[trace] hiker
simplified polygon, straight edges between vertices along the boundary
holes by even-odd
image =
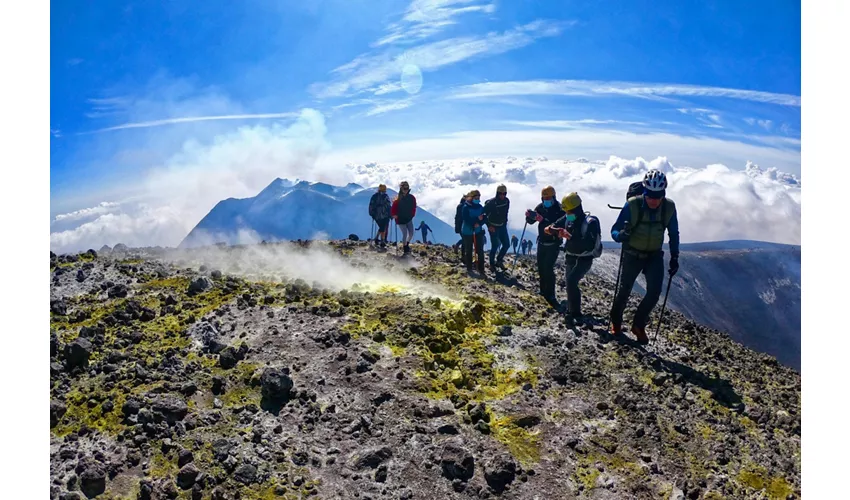
[[[464,263],[469,273],[473,271],[473,245],[477,260],[477,268],[482,277],[484,274],[484,231],[483,226],[487,223],[484,208],[480,203],[480,192],[477,190],[473,190],[468,195],[462,211],[462,233],[464,252]]]
[[[486,201],[484,207],[487,220],[487,226],[492,238],[491,248],[489,254],[489,262],[491,271],[495,273],[498,268],[504,269],[504,257],[509,248],[509,238],[507,226],[507,222],[510,202],[507,196],[507,189],[505,185],[499,185],[496,190],[496,196]]]
[[[516,254],[519,240],[516,235],[512,235],[511,238],[511,245],[514,251],[514,254]]]
[[[420,223],[419,227],[416,228],[417,232],[421,230],[422,236],[422,240],[423,244],[428,244],[427,235],[429,231],[431,231],[430,227],[426,224],[424,220],[423,219]]]
[[[584,212],[581,198],[575,191],[562,198],[561,207],[566,213],[551,226],[559,231],[559,236],[567,240],[564,247],[565,255],[565,277],[567,293],[568,311],[568,323],[574,324],[582,322],[580,281],[590,269],[594,259],[602,255],[601,227],[598,218]]]
[[[529,239],[527,242],[527,251],[530,255],[532,251],[533,243],[534,243],[532,239]]]
[[[462,227],[463,223],[462,214],[463,208],[466,204],[466,194],[460,200],[460,201],[456,208],[455,223],[455,231],[460,237],[461,235],[461,240],[459,240],[457,245],[461,248],[461,262],[466,262],[465,249],[462,244]]]
[[[409,243],[412,239],[414,234],[414,226],[413,221],[416,211],[416,199],[410,192],[408,181],[401,181],[399,192],[391,207],[391,215],[402,232],[403,250],[403,255],[408,255],[410,251]]]
[[[652,310],[657,303],[663,285],[664,263],[663,253],[664,233],[666,229],[669,237],[670,260],[668,274],[672,277],[679,270],[679,230],[675,203],[666,197],[667,179],[663,172],[653,169],[646,173],[643,182],[643,194],[628,199],[611,230],[611,235],[614,241],[622,244],[621,263],[621,282],[610,311],[611,329],[612,336],[621,334],[623,314],[634,283],[639,274],[643,273],[646,279],[646,292],[634,315],[631,331],[641,345],[649,342],[645,329]]]
[[[525,255],[527,254],[528,242],[526,239],[523,239],[521,245],[521,250],[523,255]]]
[[[559,254],[562,241],[557,230],[550,228],[557,220],[565,214],[560,204],[555,200],[556,192],[552,186],[547,186],[541,192],[541,203],[533,210],[526,211],[526,222],[532,225],[539,222],[538,229],[538,239],[539,249],[537,255],[537,264],[540,283],[540,293],[551,306],[560,312],[561,307],[556,297],[555,290],[556,281],[554,267]]]
[[[369,204],[369,214],[373,219],[377,226],[377,233],[375,243],[379,248],[386,248],[388,228],[391,208],[391,202],[386,192],[387,188],[385,184],[380,184],[377,192],[372,195]]]

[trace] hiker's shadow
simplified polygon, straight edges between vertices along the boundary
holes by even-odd
[[[505,286],[517,288],[521,290],[526,290],[526,287],[519,282],[517,278],[513,276],[509,276],[501,272],[495,273],[494,281]]]
[[[655,353],[646,351],[645,346],[622,334],[615,338],[606,332],[599,335],[606,341],[612,341],[641,350],[648,356],[648,365],[659,374],[667,374],[674,383],[685,382],[701,388],[710,392],[717,403],[733,411],[742,411],[744,407],[743,399],[735,390],[731,382],[725,379],[711,376],[684,364],[664,358]]]

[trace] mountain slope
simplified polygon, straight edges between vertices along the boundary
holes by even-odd
[[[232,244],[264,240],[268,241],[310,239],[321,233],[332,239],[344,238],[353,233],[366,240],[373,231],[372,221],[368,214],[368,203],[376,188],[365,189],[353,183],[340,188],[326,184],[276,179],[255,197],[246,199],[228,199],[218,203],[196,226],[179,246],[183,249],[221,242]],[[416,228],[423,219],[433,232],[428,235],[431,242],[452,244],[456,238],[453,228],[418,206],[414,223]],[[389,239],[394,240],[396,236],[396,227],[391,223]],[[387,191],[391,198],[395,196],[395,192]]]
[[[312,243],[190,250],[128,251],[124,260],[87,255],[51,257],[51,498],[60,498],[69,489],[110,498],[401,498],[406,499],[531,498],[758,498],[783,499],[800,497],[800,375],[770,357],[753,351],[672,311],[656,344],[641,348],[628,338],[615,339],[606,333],[605,317],[612,281],[589,275],[583,285],[588,324],[568,329],[537,294],[533,261],[522,260],[512,279],[468,278],[448,247],[416,247],[410,259],[370,251],[366,242]]]
[[[801,357],[801,247],[750,241],[733,241],[689,244],[682,245],[680,251],[680,271],[674,278],[667,305],[706,325],[728,332],[733,339],[755,350],[773,355],[783,364],[799,370]],[[608,243],[602,258],[595,262],[591,272],[615,281],[620,247]],[[636,292],[644,294],[644,277],[640,276],[635,287]]]

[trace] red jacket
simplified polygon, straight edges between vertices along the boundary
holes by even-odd
[[[402,213],[399,213],[399,198],[395,199],[392,204],[390,213],[391,217],[398,217],[398,223],[405,224],[413,219],[416,213],[416,199],[412,194],[408,194],[403,201]]]

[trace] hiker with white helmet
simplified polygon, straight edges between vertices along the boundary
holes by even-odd
[[[640,344],[647,344],[649,340],[645,331],[651,312],[657,303],[662,290],[664,275],[664,253],[662,249],[666,230],[669,240],[670,259],[668,273],[671,277],[679,270],[679,229],[675,203],[666,197],[667,179],[663,172],[654,169],[647,172],[643,181],[643,194],[629,198],[611,229],[611,235],[614,241],[622,244],[620,268],[621,278],[619,289],[615,291],[615,298],[610,312],[611,332],[615,336],[621,334],[623,313],[636,278],[642,272],[646,279],[646,292],[635,313],[631,330]]]

